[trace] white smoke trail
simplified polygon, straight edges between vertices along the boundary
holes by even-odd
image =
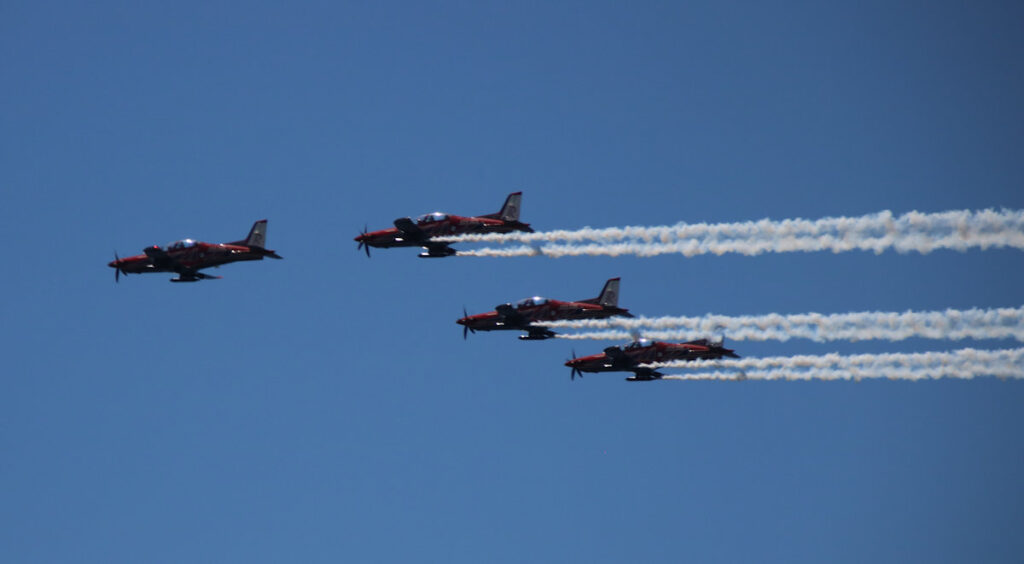
[[[924,380],[942,378],[970,379],[982,376],[1019,379],[1024,378],[1024,348],[995,350],[980,350],[968,348],[947,352],[865,354],[846,356],[833,353],[819,356],[804,355],[788,357],[773,357],[708,361],[677,361],[644,365],[653,368],[686,368],[704,372],[665,376],[665,379],[682,380],[741,380],[745,379],[768,380],[830,380],[869,379]]]
[[[619,317],[596,320],[569,320],[536,323],[544,327],[574,329],[623,329],[557,335],[558,338],[573,340],[609,340],[628,339],[634,331],[641,330],[646,338],[690,340],[722,333],[735,340],[762,341],[771,340],[784,341],[799,338],[820,342],[840,340],[883,340],[896,341],[914,337],[946,340],[1011,338],[1024,342],[1024,307],[1014,308],[979,309],[914,312],[856,312],[826,315],[814,313],[784,315],[736,316],[710,315],[699,317],[680,316],[623,318]]]
[[[1008,247],[1024,250],[1024,210],[989,210],[976,211],[965,210],[936,213],[910,212],[895,218],[890,210],[859,217],[825,218],[816,220],[790,219],[778,221],[764,219],[754,222],[707,224],[680,224],[672,226],[563,230],[546,232],[468,235],[436,238],[445,242],[547,243],[564,242],[559,244],[505,248],[486,248],[458,252],[460,256],[497,257],[533,256],[541,255],[554,258],[579,255],[602,256],[635,255],[645,257],[666,254],[681,254],[688,257],[705,254],[730,254],[757,255],[769,252],[795,252],[864,250],[879,253],[891,249],[901,252],[927,253],[939,249],[967,250]]]
[[[456,252],[456,256],[477,257],[500,257],[504,258],[515,257],[519,257],[540,256],[544,254],[540,247],[533,247],[522,246],[507,249],[495,248],[488,248],[473,250],[461,250]]]

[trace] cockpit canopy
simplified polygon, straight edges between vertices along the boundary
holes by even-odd
[[[521,300],[517,302],[516,307],[521,308],[535,306],[541,306],[547,304],[549,300],[546,298],[535,296],[534,297],[526,298]]]
[[[624,347],[628,350],[649,347],[654,343],[650,339],[640,338]]]
[[[190,248],[196,245],[196,241],[189,239],[183,239],[168,244],[166,248],[167,251]]]
[[[424,214],[417,217],[416,222],[418,224],[437,222],[443,221],[448,219],[448,215],[440,212],[434,212],[432,213]]]

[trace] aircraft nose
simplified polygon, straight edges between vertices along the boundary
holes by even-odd
[[[117,261],[110,261],[108,264],[109,267],[116,268],[118,267]]]

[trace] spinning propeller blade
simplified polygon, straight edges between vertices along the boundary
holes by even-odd
[[[358,241],[357,250],[362,249],[365,251],[367,257],[370,258],[370,246],[362,239]],[[367,227],[364,223],[364,228],[361,233],[364,238],[367,233]]]
[[[115,249],[114,253],[115,259],[114,263],[115,265],[115,282],[119,284],[119,276],[121,272],[121,267],[120,260]]]
[[[581,378],[583,377],[583,373],[577,366],[573,365],[571,367],[571,380],[574,380],[577,375]],[[575,361],[577,357],[576,356],[574,349],[572,351],[572,360]]]
[[[463,325],[463,336],[465,341],[469,332],[475,333],[475,329],[474,331],[469,325],[468,317],[468,313],[464,305],[463,310],[464,315],[462,320],[466,322]]]

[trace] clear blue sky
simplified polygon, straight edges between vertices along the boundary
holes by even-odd
[[[476,334],[464,343],[456,317],[529,295],[592,298],[607,277],[622,276],[622,306],[645,315],[751,314],[1019,306],[1024,302],[1022,255],[1017,251],[697,257],[419,260],[410,248],[359,254],[351,237],[403,216],[435,211],[494,213],[508,192],[524,191],[523,219],[540,229],[659,224],[995,207],[1024,208],[1024,9],[1011,2],[705,3],[260,3],[8,2],[0,5],[0,231],[6,244],[0,303],[0,560],[7,562],[624,562],[1011,562],[1024,555],[1024,383],[987,380],[920,383],[627,383],[613,373],[570,382],[564,359],[611,343],[519,342],[510,334]],[[185,236],[215,242],[239,239],[262,217],[269,218],[268,241],[286,260],[224,266],[223,280],[177,285],[166,275],[131,276],[115,285],[107,261]],[[733,342],[743,356],[1015,346],[1009,342],[950,343],[914,340],[897,343]]]

